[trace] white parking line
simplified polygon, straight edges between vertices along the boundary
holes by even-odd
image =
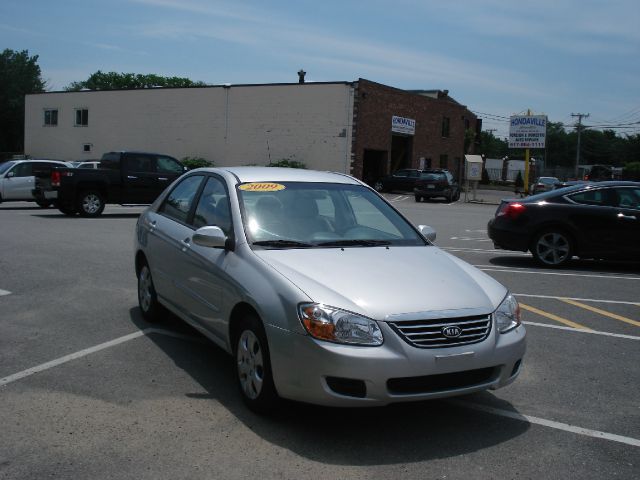
[[[526,257],[532,256],[529,253],[521,252],[508,251],[496,249],[486,249],[463,247],[451,247],[439,246],[440,249],[451,252],[475,253],[480,254],[488,254],[494,255],[499,252],[503,256]]]
[[[482,405],[465,402],[461,400],[449,400],[449,403],[462,407],[513,419],[564,431],[594,438],[602,439],[625,444],[633,446],[640,447],[640,439],[633,438],[585,428],[532,416],[522,414],[515,412]]]
[[[114,346],[118,345],[151,333],[155,333],[182,339],[199,341],[200,339],[157,328],[148,328],[143,330],[126,335],[100,344],[59,358],[36,366],[8,376],[0,379],[0,387],[40,372],[44,371],[71,361]]]
[[[450,237],[451,240],[468,241],[488,242],[490,242],[493,240],[482,237],[480,238],[470,237]]]
[[[0,289],[0,296],[4,296],[12,294],[10,293],[12,292],[8,291]]]
[[[636,302],[628,301],[614,300],[596,299],[592,299],[569,297],[564,297],[544,295],[525,294],[519,293],[513,293],[513,295],[520,297],[538,298],[547,299],[561,300],[566,299],[577,301],[599,303],[620,304],[640,306],[640,303]]]
[[[488,268],[476,267],[483,271],[491,272],[519,273],[540,275],[563,276],[595,278],[619,279],[628,280],[640,280],[640,276],[620,276],[608,275],[586,274],[551,272],[534,271],[530,270],[505,269],[492,267]]]
[[[598,331],[582,329],[564,326],[548,324],[533,322],[523,322],[523,324],[533,326],[556,329],[572,332],[585,333],[597,335],[628,339],[633,340],[640,340],[640,336],[635,336],[629,335]]]

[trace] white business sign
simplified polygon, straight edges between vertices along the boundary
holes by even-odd
[[[414,135],[415,133],[415,128],[416,120],[397,116],[392,116],[392,132]]]
[[[545,148],[546,133],[547,117],[543,115],[532,115],[528,116],[514,116],[510,117],[510,124],[508,148]]]

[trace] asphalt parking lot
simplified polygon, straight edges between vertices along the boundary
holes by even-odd
[[[0,479],[63,478],[289,478],[293,479],[492,478],[640,478],[640,293],[640,265],[610,262],[576,262],[562,270],[539,269],[528,254],[495,250],[486,235],[486,225],[496,205],[430,202],[416,204],[410,196],[389,193],[386,197],[414,223],[436,227],[438,247],[469,262],[506,285],[520,300],[528,333],[528,348],[523,372],[515,383],[505,389],[446,400],[368,409],[333,409],[290,403],[271,417],[260,417],[246,410],[235,388],[231,358],[175,319],[153,326],[144,322],[138,310],[132,257],[133,229],[141,207],[108,206],[100,219],[68,218],[53,209],[43,210],[30,203],[3,203],[0,211]],[[424,278],[425,294],[435,279]],[[380,282],[393,282],[380,271]]]

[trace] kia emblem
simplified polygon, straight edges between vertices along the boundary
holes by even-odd
[[[447,325],[449,326],[444,326],[441,331],[443,335],[447,338],[455,338],[459,337],[462,333],[462,329],[458,326],[452,325]]]

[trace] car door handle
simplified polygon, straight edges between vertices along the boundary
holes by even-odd
[[[133,176],[129,175],[128,174],[127,179],[138,179],[138,177],[137,176]]]
[[[626,215],[622,213],[618,213],[617,216],[617,218],[625,220],[637,220],[637,217],[633,215]]]
[[[166,181],[169,179],[164,177],[159,177],[158,180],[161,181]]]
[[[186,252],[190,247],[191,243],[191,239],[188,237],[181,241],[182,245],[181,251],[183,252]]]

